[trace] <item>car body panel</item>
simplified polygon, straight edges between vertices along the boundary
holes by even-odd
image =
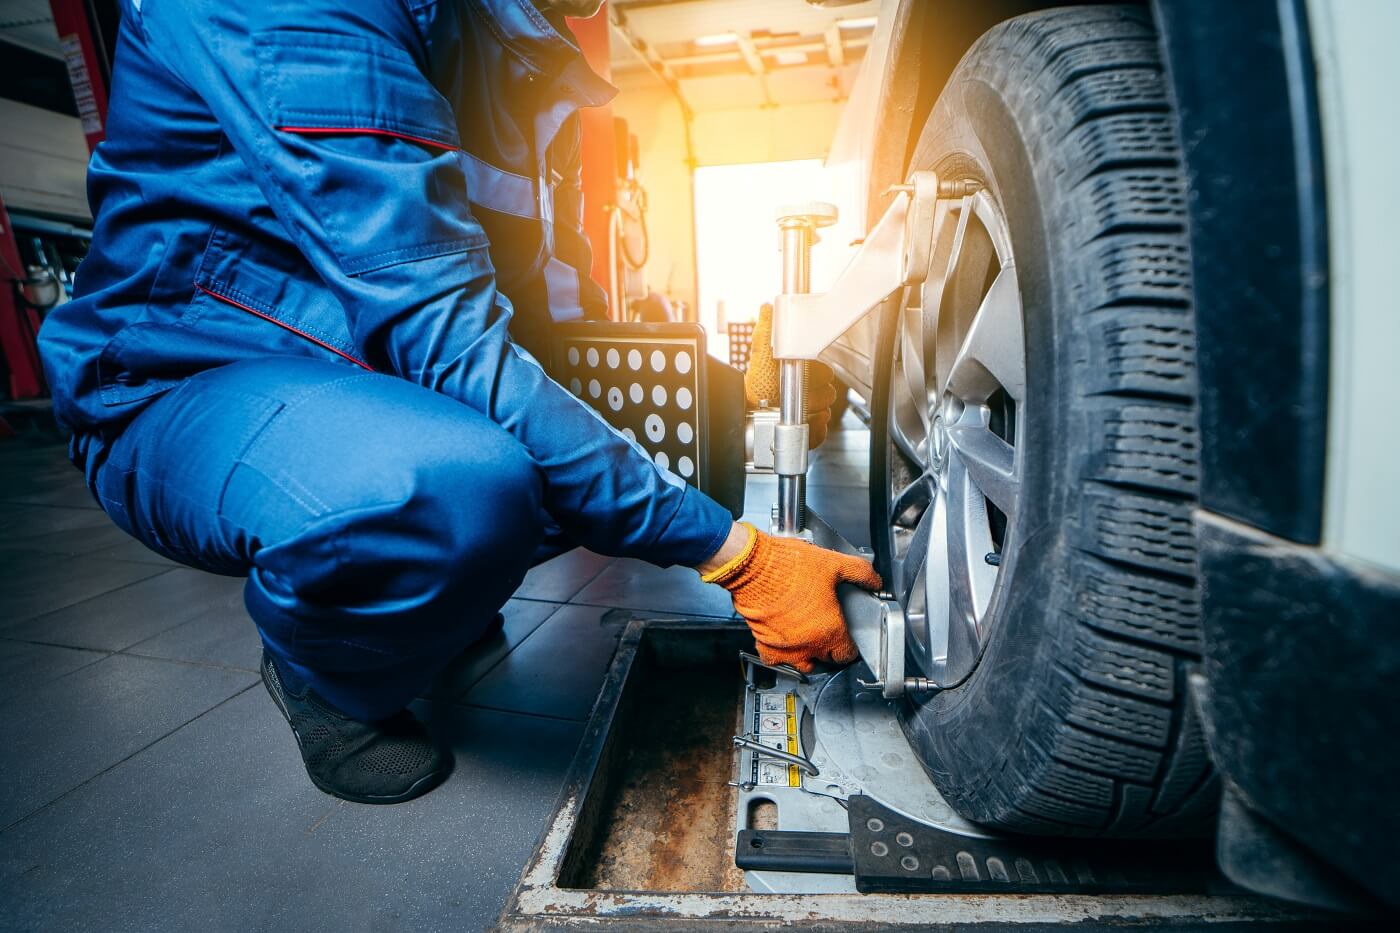
[[[1396,295],[1397,220],[1400,216],[1400,123],[1391,118],[1400,84],[1400,61],[1393,49],[1400,32],[1400,6],[1389,0],[1350,0],[1346,3],[1309,0],[1308,19],[1312,35],[1326,167],[1327,204],[1331,246],[1330,397],[1322,543],[1325,551],[1400,573],[1400,414],[1400,379],[1395,370],[1400,351],[1400,301]]]

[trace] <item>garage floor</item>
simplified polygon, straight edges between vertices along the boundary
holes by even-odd
[[[423,798],[397,807],[366,807],[326,797],[306,780],[290,733],[257,679],[258,639],[241,601],[241,581],[183,568],[142,549],[97,510],[59,444],[0,439],[0,901],[5,929],[478,929],[490,927],[550,811],[621,629],[621,610],[721,617],[733,612],[727,593],[701,584],[694,572],[574,551],[533,570],[506,609],[504,632],[456,661],[414,708],[456,752],[457,768],[447,784]],[[866,544],[866,433],[850,414],[813,460],[810,504],[857,544]],[[768,479],[750,484],[749,519],[765,526],[774,484]]]

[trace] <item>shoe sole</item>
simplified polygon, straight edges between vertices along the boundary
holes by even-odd
[[[359,795],[342,792],[327,785],[320,780],[307,768],[307,776],[316,787],[328,795],[353,802],[374,805],[381,805],[405,802],[427,793],[443,782],[450,773],[450,764],[422,777],[399,795]],[[260,668],[260,677],[266,690],[292,731],[300,753],[305,755],[301,737],[292,723],[289,712],[284,700],[269,682],[264,664]]]

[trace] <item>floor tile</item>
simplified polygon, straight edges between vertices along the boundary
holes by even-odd
[[[67,442],[59,440],[40,440],[23,437],[0,438],[0,468],[21,464],[38,463],[61,463],[72,468],[67,459]]]
[[[869,432],[853,414],[847,414],[838,429],[831,431],[819,450],[824,451],[836,449],[864,452],[868,452],[869,446]]]
[[[159,633],[126,649],[129,654],[216,665],[258,672],[262,651],[262,644],[255,625],[243,605],[241,596],[235,593],[233,599],[223,600],[187,621]]]
[[[0,639],[0,705],[10,698],[24,696],[41,685],[105,658],[105,653]]]
[[[156,553],[134,538],[126,537],[121,542],[92,552],[93,556],[107,559],[152,564],[168,568],[173,568],[185,566]]]
[[[107,561],[87,555],[68,558],[47,554],[20,551],[0,553],[0,635],[9,624],[73,605],[127,585],[166,572],[159,566],[118,561]]]
[[[612,559],[581,548],[576,548],[531,569],[515,595],[519,598],[566,602],[608,566]]]
[[[416,801],[387,808],[339,802],[314,789],[305,776],[290,733],[265,695],[256,688],[222,705],[0,836],[0,901],[5,902],[6,924],[23,929],[157,929],[482,930],[491,927],[552,808],[582,729],[578,724],[425,703],[415,708],[456,754],[456,770],[444,785]]]
[[[21,701],[9,700],[0,719],[0,747],[6,750],[5,780],[0,783],[0,827],[7,826],[93,777],[243,689],[257,680],[249,673],[117,655],[112,656],[31,691]]]
[[[808,483],[816,485],[836,485],[868,487],[869,471],[867,454],[859,451],[819,450],[814,453],[808,469]]]
[[[106,556],[103,552],[127,542],[139,545],[101,512],[88,512],[102,520],[88,527],[71,528],[28,537],[7,538],[0,542],[0,560],[8,552],[20,551],[35,552],[66,556],[89,554],[96,556]],[[69,512],[82,512],[87,510],[64,509]]]
[[[480,679],[560,608],[558,604],[517,599],[512,599],[503,608],[504,623],[501,629],[467,650],[444,669],[424,693],[426,697],[439,700],[462,701]]]
[[[1,501],[11,504],[24,504],[68,507],[101,513],[98,505],[79,478],[77,483],[67,480],[57,480],[49,482],[31,484],[25,493],[19,494],[6,494]]]
[[[690,568],[677,566],[663,569],[634,559],[618,559],[573,598],[573,603],[704,616],[730,617],[733,612],[732,602],[727,592],[717,586],[702,583],[699,574]]]
[[[807,490],[807,505],[823,518],[850,543],[857,547],[870,547],[868,491],[862,487],[810,485]]]
[[[561,608],[494,667],[466,696],[464,702],[488,708],[581,720],[587,717],[615,651],[622,627],[606,617],[609,611],[599,607],[568,606]]]
[[[213,611],[242,612],[242,579],[216,575],[188,568],[169,570],[156,566],[129,562],[104,562],[113,566],[133,569],[147,578],[94,598],[24,621],[7,625],[0,623],[0,635],[32,641],[114,651],[127,648],[204,613]]]
[[[0,502],[0,546],[11,547],[47,536],[75,530],[91,531],[97,529],[115,528],[112,520],[99,510],[15,503],[11,502]]]

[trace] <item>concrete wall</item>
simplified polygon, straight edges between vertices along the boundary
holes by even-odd
[[[825,158],[839,118],[841,103],[823,101],[807,103],[793,103],[770,107],[697,112],[693,128],[697,160],[700,165],[713,165]]]
[[[626,88],[613,101],[614,114],[628,121],[630,131],[638,137],[641,179],[648,195],[647,221],[650,238],[650,256],[647,266],[648,282],[652,289],[686,301],[694,308],[696,296],[693,233],[693,199],[681,109],[673,96],[660,86],[653,88]]]

